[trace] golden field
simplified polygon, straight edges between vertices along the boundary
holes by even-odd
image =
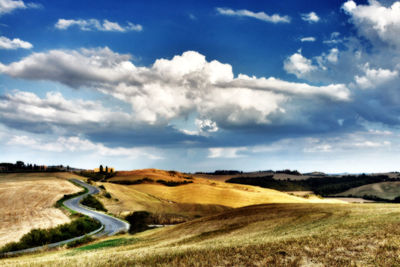
[[[288,203],[286,204],[267,204],[238,208],[178,225],[147,231],[139,234],[116,236],[74,249],[53,251],[0,260],[2,266],[211,266],[398,266],[400,262],[400,210],[396,204],[328,204]]]
[[[74,175],[66,173],[30,173],[18,174],[13,174],[0,174],[0,246],[12,241],[17,241],[26,233],[35,228],[49,228],[70,221],[69,217],[60,210],[53,207],[56,201],[66,194],[75,193],[82,189],[75,186],[66,180]]]
[[[107,181],[135,181],[147,178],[152,179],[154,183],[146,182],[135,185],[123,185],[111,183],[98,183],[98,185],[102,184],[106,189],[112,195],[113,199],[101,198],[107,209],[113,213],[121,216],[126,215],[132,211],[145,210],[155,213],[169,213],[178,214],[191,217],[209,215],[228,209],[264,203],[345,203],[341,201],[333,199],[307,198],[299,197],[278,191],[270,189],[244,185],[232,184],[191,176],[177,172],[171,172],[154,169],[145,169],[136,171],[122,172],[118,172],[116,176]],[[155,182],[158,180],[171,181],[179,182],[186,181],[193,182],[188,184],[170,187]]]

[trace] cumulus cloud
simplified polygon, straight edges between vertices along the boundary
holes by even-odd
[[[25,4],[22,0],[0,0],[0,15],[4,14],[9,13],[16,9],[22,9],[27,8]]]
[[[367,62],[364,66],[364,70],[365,74],[364,76],[360,76],[356,75],[355,78],[356,84],[357,84],[359,88],[364,89],[375,88],[379,86],[383,85],[397,78],[399,78],[399,74],[397,70],[381,69],[383,68],[374,69],[370,68],[368,63]]]
[[[316,38],[314,37],[304,37],[299,40],[302,42],[315,42],[316,40]]]
[[[301,14],[301,16],[302,20],[306,21],[310,23],[315,23],[319,21],[320,19],[318,15],[314,12],[309,12],[311,13]]]
[[[13,93],[4,95],[0,100],[0,121],[12,126],[14,122],[24,126],[32,131],[44,132],[53,127],[63,127],[69,129],[81,129],[81,131],[98,131],[110,127],[122,127],[125,125],[134,124],[131,115],[117,110],[113,110],[103,107],[101,103],[94,101],[86,101],[78,99],[70,100],[65,99],[59,92],[48,92],[44,98],[40,98],[35,93],[19,91],[15,90]]]
[[[188,115],[194,111],[202,120],[215,122],[219,126],[257,124],[272,124],[272,118],[279,114],[286,115],[286,103],[305,98],[325,99],[331,101],[349,101],[350,93],[347,87],[342,84],[331,84],[324,86],[313,86],[302,83],[287,82],[272,77],[268,78],[250,77],[242,74],[234,77],[231,65],[221,63],[215,60],[208,62],[205,56],[193,51],[188,51],[171,59],[157,59],[151,67],[137,67],[130,60],[130,56],[116,53],[107,48],[102,49],[62,50],[54,50],[44,53],[35,53],[17,62],[0,66],[0,71],[13,77],[37,80],[48,80],[60,82],[74,88],[87,87],[112,96],[131,105],[135,119],[152,125],[161,124],[166,125],[170,120]],[[208,129],[216,129],[211,122]]]
[[[71,27],[76,26],[80,29],[84,31],[95,31],[93,30],[102,31],[122,32],[135,31],[142,31],[143,29],[142,25],[138,24],[134,24],[129,21],[126,26],[122,26],[116,22],[112,22],[106,19],[102,22],[96,19],[86,19],[88,20],[80,19],[59,19],[55,25],[56,28],[60,30],[65,30]]]
[[[284,70],[289,73],[296,75],[296,77],[300,78],[304,78],[306,76],[311,72],[317,69],[317,68],[318,67],[313,65],[311,60],[306,58],[302,55],[301,51],[297,51],[299,52],[295,53],[289,57],[284,61]]]
[[[269,15],[264,12],[255,12],[244,9],[240,10],[235,10],[228,8],[216,8],[217,12],[222,15],[229,16],[244,17],[248,17],[271,23],[290,23],[291,20],[289,16],[285,15],[286,16],[282,16],[278,14]]]
[[[381,41],[387,44],[399,47],[400,45],[400,40],[398,37],[400,33],[400,2],[398,1],[394,2],[391,6],[387,7],[383,6],[377,1],[369,1],[369,5],[357,5],[354,1],[350,0],[343,4],[342,8],[347,14],[351,16],[351,21],[356,27],[360,35],[375,43]]]
[[[12,39],[12,40],[6,37],[2,36],[0,36],[0,49],[12,50],[20,48],[25,49],[30,49],[34,46],[31,43],[21,40],[17,38]]]
[[[17,9],[37,8],[40,8],[41,6],[40,4],[32,3],[24,3],[24,1],[20,0],[0,0],[0,16],[4,14],[10,13]]]

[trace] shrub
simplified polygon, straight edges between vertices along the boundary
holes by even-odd
[[[130,224],[129,233],[133,234],[136,233],[144,231],[148,229],[149,229],[149,224],[153,223],[153,221],[152,214],[146,211],[138,211],[132,213],[125,218]]]
[[[100,185],[99,188],[105,190],[106,190],[104,186],[105,185]]]
[[[82,204],[89,207],[94,208],[94,209],[107,212],[107,210],[103,205],[101,202],[91,195],[87,195],[86,197],[81,200],[81,204]]]
[[[70,223],[63,224],[51,229],[33,229],[22,237],[19,242],[12,242],[7,244],[0,249],[0,253],[8,252],[13,251],[25,249],[33,247],[40,246],[57,242],[65,240],[85,234],[93,231],[97,229],[101,226],[100,222],[93,219],[85,216],[86,217],[81,217],[75,220]]]
[[[76,247],[81,245],[84,244],[91,242],[94,240],[91,236],[85,235],[86,236],[82,238],[71,242],[67,244],[67,247],[70,248]]]
[[[145,183],[154,183],[154,180],[153,180],[149,178],[145,177],[146,178],[135,180],[125,180],[109,181],[109,182],[117,184],[128,185],[133,185]]]
[[[157,180],[157,184],[158,183],[168,186],[172,187],[175,186],[183,185],[191,183],[194,183],[191,181],[169,181],[161,180]]]
[[[111,199],[112,197],[110,193],[109,192],[105,192],[104,195],[104,197]]]

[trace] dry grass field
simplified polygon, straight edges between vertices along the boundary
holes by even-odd
[[[270,203],[313,203],[317,202],[330,203],[343,203],[342,201],[331,199],[309,198],[298,197],[274,190],[270,189],[244,185],[232,184],[201,178],[189,176],[185,174],[154,169],[145,169],[127,172],[118,172],[116,176],[108,180],[111,181],[136,181],[144,178],[148,178],[154,181],[160,180],[180,182],[185,181],[190,181],[191,183],[183,185],[169,187],[158,183],[151,183],[147,182],[135,185],[123,185],[111,183],[101,183],[113,197],[113,199],[101,198],[107,209],[116,215],[123,216],[133,211],[144,210],[156,213],[168,213],[177,214],[189,217],[211,215],[229,209],[257,204]],[[114,201],[116,197],[119,201]]]
[[[131,236],[127,235],[113,237],[74,249],[53,251],[0,260],[0,265],[7,266],[158,266],[400,266],[400,210],[397,204],[266,204],[239,208],[174,226],[151,230]]]
[[[67,173],[28,173],[21,174],[15,173],[13,174],[0,174],[0,246],[12,241],[18,241],[22,236],[33,228],[46,228],[55,226],[70,221],[69,217],[60,210],[53,207],[56,201],[64,195],[82,190],[64,179],[75,176]]]
[[[135,186],[129,185],[131,186],[108,183],[102,183],[108,192],[112,195],[113,199],[108,199],[104,197],[101,197],[101,201],[110,212],[118,216],[123,217],[134,211],[144,210],[158,214],[172,214],[181,215],[185,217],[192,218],[198,216],[202,216],[214,214],[231,208],[216,204],[181,203],[175,202],[165,199],[160,198],[144,192]],[[168,187],[161,185],[157,185],[157,187],[168,189]],[[115,200],[116,197],[118,201]]]

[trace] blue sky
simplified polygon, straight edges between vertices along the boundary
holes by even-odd
[[[209,171],[217,169],[261,170],[290,168],[302,171],[351,172],[373,172],[397,170],[399,146],[400,100],[400,40],[400,2],[389,1],[123,1],[45,1],[0,0],[0,161],[23,161],[44,164],[62,164],[89,169],[101,163],[123,169],[152,167],[185,171]]]

